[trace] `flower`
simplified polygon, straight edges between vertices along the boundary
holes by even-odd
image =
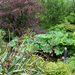
[[[28,43],[31,44],[31,42]]]
[[[6,61],[9,63],[12,61],[8,60]]]
[[[36,68],[34,66],[31,68]]]
[[[45,58],[46,56],[47,58],[47,55],[43,54]]]
[[[14,33],[9,33],[12,34]]]
[[[33,29],[36,31],[37,31],[37,28]]]
[[[20,51],[15,51],[15,53],[18,53]]]
[[[35,38],[30,38],[33,39]]]
[[[35,22],[38,23],[38,21]]]
[[[6,63],[4,67],[7,67],[11,64],[8,63],[7,65]]]
[[[34,50],[32,49],[31,49],[32,51]]]
[[[17,48],[19,45],[16,45]]]
[[[29,56],[28,54],[27,56]]]
[[[27,65],[29,66],[26,67],[33,67],[31,66]]]

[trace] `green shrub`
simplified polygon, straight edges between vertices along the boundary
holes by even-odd
[[[74,57],[68,58],[67,63],[67,64],[62,61],[58,60],[60,61],[54,62],[44,61],[43,58],[40,57],[36,55],[33,55],[29,58],[32,59],[28,62],[32,63],[31,66],[35,66],[35,68],[33,68],[39,72],[40,71],[42,75],[42,71],[44,74],[45,75],[67,75],[74,74],[75,70],[75,63],[74,65],[75,61],[75,60],[72,59],[75,59]],[[34,74],[36,74],[35,72]],[[37,60],[36,61],[36,59],[37,59]]]
[[[33,33],[29,27],[26,31],[28,33],[23,34],[22,39],[26,39],[30,37],[28,36],[32,36],[36,34],[34,31]]]
[[[66,33],[66,29],[64,28],[67,27],[63,24],[57,24],[57,25],[48,29],[47,32],[54,31],[60,31],[64,33]]]
[[[46,11],[41,13],[40,18],[41,16],[42,23],[41,21],[42,27],[45,26],[43,27],[48,28],[54,25],[54,27],[57,23],[58,24],[62,23],[62,20],[65,19],[63,18],[67,16],[67,17],[70,21],[70,16],[71,18],[71,22],[74,22],[73,18],[75,17],[71,15],[74,14],[70,12],[75,12],[75,1],[70,0],[64,1],[66,0],[42,0],[44,1],[40,0],[41,2],[45,3],[46,8],[45,6]],[[71,13],[70,15],[68,14]]]
[[[66,31],[71,31],[72,32],[74,28],[74,27],[71,23],[70,25],[70,21],[69,23],[68,21],[65,17],[64,23],[63,23],[66,27]]]
[[[75,30],[72,34],[75,38]]]
[[[55,26],[50,28],[50,26],[48,30],[47,28],[48,33],[50,31],[60,31],[64,33],[69,32],[67,31],[72,32],[75,30],[75,25],[72,24],[65,18],[62,24],[58,24]]]
[[[32,74],[30,75],[37,75],[41,73],[42,75],[42,72],[46,74],[43,75],[69,75],[75,72],[75,56],[69,58],[67,64],[66,64],[62,61],[52,62],[46,61],[45,62],[43,58],[37,55],[33,55],[33,53],[35,50],[33,49],[37,48],[35,49],[39,48],[40,50],[43,49],[43,52],[48,53],[50,52],[53,46],[55,46],[55,49],[54,50],[57,55],[61,54],[64,49],[64,47],[61,47],[65,44],[69,46],[71,46],[69,51],[70,54],[70,51],[72,55],[75,52],[71,52],[75,50],[70,50],[75,47],[73,46],[75,45],[73,45],[75,40],[71,39],[73,38],[68,37],[68,35],[61,32],[55,31],[50,31],[49,33],[45,34],[39,34],[33,37],[30,37],[28,40],[27,38],[25,39],[19,40],[16,38],[11,41],[13,42],[11,43],[9,41],[9,43],[4,50],[0,52],[0,64],[3,64],[1,65],[0,66],[5,66],[7,67],[2,67],[1,71],[0,71],[1,73],[0,74],[2,74],[15,75],[15,74],[12,73],[15,72],[16,72],[16,75],[20,74],[25,71],[25,73],[31,74],[30,73]],[[10,54],[10,48],[9,46],[13,47],[14,51]],[[7,61],[8,59],[10,62],[9,64]],[[16,44],[12,46],[12,44],[13,43],[14,43]],[[35,44],[39,45],[34,47]],[[17,43],[21,41],[21,44]],[[24,67],[25,65],[25,69]]]
[[[75,13],[73,12],[71,12],[66,18],[70,23],[75,24]]]
[[[60,61],[61,62],[54,63],[56,62],[52,62],[46,63],[46,67],[45,65],[44,70],[46,73],[46,75],[48,74],[51,75],[68,75],[72,74],[71,68],[67,66],[69,65],[68,63],[68,65]]]

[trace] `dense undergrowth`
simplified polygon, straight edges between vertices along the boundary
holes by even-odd
[[[0,40],[1,40],[0,45],[1,43],[0,52],[0,70],[1,74],[12,75],[16,74],[18,75],[23,74],[38,75],[38,74],[45,75],[71,75],[71,74],[73,75],[75,71],[75,66],[74,68],[75,64],[74,65],[75,61],[75,56],[73,55],[74,53],[74,40],[75,40],[73,36],[69,36],[69,34],[65,34],[61,32],[56,31],[52,31],[48,32],[45,34],[40,34],[33,36],[28,36],[28,35],[21,38],[15,38],[11,41],[8,43],[7,43],[3,41],[2,40],[3,36],[1,35],[4,35],[6,34],[2,31],[0,31],[0,33],[2,33],[4,34],[0,35],[1,36]],[[55,53],[57,55],[63,54],[62,53],[64,49],[64,45],[65,46],[67,45],[69,48],[71,44],[72,47],[69,50],[68,48],[69,52],[70,58],[69,57],[66,65],[62,60],[58,59],[56,63],[53,59],[50,58],[55,55],[54,54]],[[37,54],[38,52],[42,54],[40,56],[36,55],[35,56],[35,52]],[[60,39],[60,41],[58,40],[56,39]],[[71,56],[72,54],[72,58]],[[54,53],[53,52],[54,50]]]
[[[26,2],[27,0],[12,0],[3,2],[3,0],[1,0],[0,5],[1,3],[0,9],[4,9],[0,11],[0,18],[1,16],[0,25],[0,75],[75,75],[75,1],[67,0],[53,0],[55,1],[49,0],[29,0]],[[65,45],[68,48],[69,58],[67,59],[67,63],[64,63],[63,59],[61,58]],[[44,32],[42,30],[46,30],[44,35]],[[12,11],[7,11],[10,9]],[[7,7],[10,6],[11,4],[11,8],[9,7]],[[20,2],[20,6],[18,6],[19,4]],[[16,1],[15,3],[13,2]],[[19,12],[18,14],[16,13]],[[13,7],[14,5],[14,9]],[[8,3],[8,6],[7,5]],[[6,12],[8,13],[5,13]],[[43,32],[40,32],[41,31]]]

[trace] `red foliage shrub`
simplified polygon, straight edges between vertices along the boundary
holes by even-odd
[[[42,4],[40,4],[39,0],[0,0],[0,7],[1,5],[0,12],[1,22],[0,29],[5,29],[3,30],[7,31],[7,36],[8,34],[8,28],[10,30],[11,34],[11,35],[15,36],[17,36],[15,35],[20,36],[24,33],[27,33],[25,32],[24,32],[26,28],[33,25],[34,23],[35,18],[36,20],[35,16],[36,14],[37,18],[39,18],[37,13],[41,14],[40,13],[40,9],[42,9]],[[36,24],[38,24],[38,21],[36,21]]]

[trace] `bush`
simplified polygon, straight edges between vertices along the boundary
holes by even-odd
[[[57,62],[53,62],[49,61],[51,62],[47,61],[44,61],[43,58],[40,57],[36,55],[34,55],[30,56],[30,58],[32,60],[28,61],[33,64],[30,64],[35,67],[34,70],[38,71],[38,73],[39,75],[39,71],[41,74],[48,75],[67,75],[74,74],[75,70],[75,63],[74,65],[75,61],[75,58],[73,57],[68,58],[67,63],[66,65],[63,61],[58,60]],[[36,72],[32,72],[32,73],[31,75],[33,75],[33,73],[35,74],[37,74]]]
[[[62,33],[66,33],[66,29],[64,28],[67,27],[63,24],[57,24],[57,25],[48,29],[47,28],[47,32],[54,31],[61,31]]]
[[[37,17],[37,21],[38,20],[40,11],[39,7],[42,7],[42,3],[41,5],[40,2],[37,0],[36,1],[34,0],[33,1],[29,0],[28,1],[24,0],[10,0],[12,1],[8,0],[10,1],[5,1],[5,2],[2,0],[1,1],[2,4],[1,5],[0,11],[1,9],[0,14],[1,19],[0,24],[0,29],[4,30],[2,29],[4,29],[6,33],[6,39],[7,37],[9,32],[8,31],[9,28],[10,32],[12,35],[10,35],[11,37],[16,36],[22,36],[23,34],[24,33],[25,33],[26,28],[30,27],[31,28],[34,24],[35,22],[37,26],[38,21],[37,23],[36,19]],[[6,7],[7,6],[9,7]]]
[[[74,7],[75,9],[74,5],[75,6],[73,1],[71,0],[72,1],[68,0],[67,1],[63,0],[53,0],[55,1],[51,0],[46,0],[48,1],[44,0],[43,0],[43,4],[44,2],[46,7],[45,8],[45,12],[42,12],[40,16],[41,18],[41,23],[42,27],[47,28],[52,27],[50,26],[62,23],[62,21],[64,18],[65,17],[69,15],[69,13],[70,13],[75,11]],[[69,18],[68,16],[67,18]],[[73,7],[73,8],[72,9],[72,7]]]
[[[66,18],[70,23],[75,24],[75,13],[73,12],[71,12]]]
[[[75,38],[75,30],[72,34]]]
[[[69,23],[68,21],[65,17],[64,23],[63,23],[66,27],[65,26],[66,30],[66,31],[73,32],[74,28],[74,27],[71,23],[70,25],[70,21]]]
[[[17,38],[14,39],[5,46],[4,49],[1,49],[0,54],[0,62],[1,66],[0,64],[1,69],[0,74],[15,75],[15,74],[17,75],[26,72],[28,74],[35,75],[39,74],[50,75],[67,75],[71,74],[75,72],[75,53],[74,56],[70,58],[69,58],[67,63],[66,65],[63,61],[51,62],[53,61],[47,61],[46,59],[46,61],[41,57],[37,55],[32,54],[37,50],[38,47],[40,50],[43,49],[43,52],[47,53],[50,52],[51,54],[51,50],[54,45],[55,47],[55,52],[57,55],[62,53],[63,49],[64,48],[59,45],[60,43],[65,44],[65,43],[70,46],[71,46],[70,49],[74,48],[73,43],[74,45],[73,41],[75,41],[75,40],[71,39],[72,38],[67,38],[68,35],[60,32],[56,32],[50,31],[49,33],[51,34],[40,34],[33,37],[29,36],[31,37],[27,39],[27,37],[25,40],[25,38],[21,40],[22,39],[18,40]],[[37,43],[40,47],[35,46],[35,47],[34,49],[34,45]],[[75,50],[69,50],[73,53],[72,54],[75,52],[72,52],[73,51]],[[0,39],[1,41],[2,39],[2,38]],[[4,44],[5,43],[1,44],[4,45]],[[12,46],[12,50],[11,48]],[[51,58],[49,59],[51,60]]]
[[[44,68],[45,73],[46,71],[46,74],[55,75],[67,75],[72,74],[73,69],[72,68],[70,64],[66,64],[60,61],[56,63],[54,62],[49,62],[45,64],[46,66]],[[74,66],[74,65],[73,63],[72,66]],[[75,67],[74,67],[74,68],[75,68]]]

